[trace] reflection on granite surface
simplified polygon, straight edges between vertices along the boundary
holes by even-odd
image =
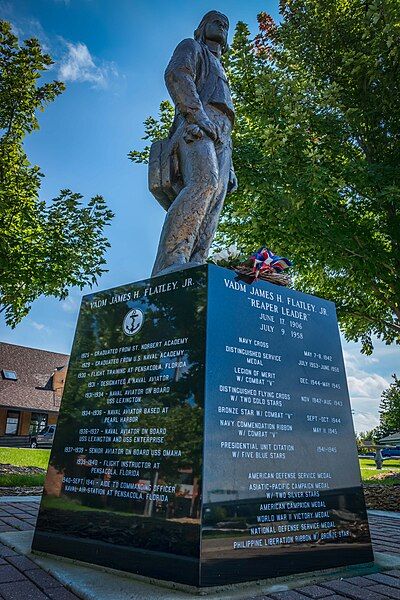
[[[262,578],[371,561],[372,555],[364,500],[361,485],[346,380],[334,307],[332,303],[263,282],[251,286],[237,279],[233,271],[205,265],[86,296],[82,304],[34,541],[34,549],[158,578],[205,586]]]

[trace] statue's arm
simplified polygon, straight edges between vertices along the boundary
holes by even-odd
[[[213,139],[217,138],[215,127],[208,117],[205,111],[198,93],[196,85],[196,75],[199,69],[204,68],[202,57],[198,42],[192,39],[185,39],[177,46],[165,72],[165,83],[172,99],[178,111],[186,120],[190,124],[195,124],[203,131]]]

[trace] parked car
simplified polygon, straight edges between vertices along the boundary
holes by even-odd
[[[30,444],[31,448],[51,448],[54,438],[55,431],[56,429],[56,425],[48,425],[37,434],[32,436],[31,437]]]
[[[400,458],[400,446],[396,446],[396,447],[389,448],[391,447],[383,448],[381,451],[383,457],[386,458],[392,457],[395,458]]]

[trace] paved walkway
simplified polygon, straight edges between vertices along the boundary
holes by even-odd
[[[19,555],[5,545],[0,544],[0,599],[5,600],[59,600],[78,600],[77,596],[69,591],[54,578],[27,557]],[[0,532],[33,530],[35,525],[39,506],[39,501],[16,501],[11,503],[0,502]]]
[[[314,585],[310,585],[286,591],[257,596],[251,600],[305,600],[309,599],[328,600],[400,600],[400,570],[391,570],[380,573],[337,580],[331,580]],[[79,598],[69,591],[54,578],[25,556],[19,555],[5,545],[0,544],[0,600],[73,600]],[[11,502],[0,502],[0,532],[34,530],[39,504],[37,500],[22,501],[22,498]],[[371,513],[369,518],[374,551],[400,556],[400,513],[398,518]],[[118,598],[110,598],[110,600],[118,600]]]

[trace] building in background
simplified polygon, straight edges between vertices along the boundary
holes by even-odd
[[[29,445],[30,436],[35,435],[47,425],[56,424],[65,381],[69,356],[64,354],[57,353],[0,342],[0,446],[22,446]]]

